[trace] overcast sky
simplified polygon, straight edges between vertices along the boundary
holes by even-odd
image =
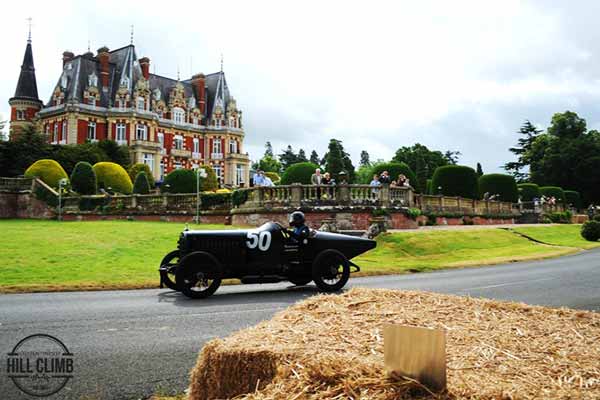
[[[130,24],[135,26],[134,42],[139,57],[149,56],[152,72],[176,78],[178,66],[183,80],[198,72],[218,72],[221,52],[230,89],[244,113],[246,149],[254,160],[262,156],[265,141],[270,140],[278,154],[287,144],[323,155],[330,138],[341,139],[357,164],[361,150],[367,150],[373,159],[390,159],[398,147],[419,142],[433,149],[461,151],[460,163],[473,166],[479,161],[487,172],[500,170],[499,166],[512,157],[506,149],[516,142],[518,128],[526,118],[545,129],[554,113],[570,109],[586,119],[589,127],[600,128],[600,24],[600,2],[502,1],[493,2],[365,1],[220,1],[134,2],[106,0],[99,2],[28,2],[26,7],[14,1],[3,4],[0,28],[3,40],[0,91],[0,114],[8,118],[8,100],[14,93],[27,36],[27,17],[33,17],[33,47],[39,94],[46,103],[62,70],[61,55],[67,49],[79,54],[86,52],[89,40],[93,51],[104,45],[114,49],[129,44]]]

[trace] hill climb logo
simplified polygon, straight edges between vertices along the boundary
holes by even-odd
[[[47,334],[34,334],[21,340],[8,355],[6,366],[8,376],[21,391],[31,396],[42,397],[50,396],[60,391],[73,376],[74,362],[73,355],[59,339]]]

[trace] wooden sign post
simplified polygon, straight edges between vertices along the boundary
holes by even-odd
[[[446,389],[446,363],[445,334],[444,330],[387,324],[383,326],[384,346],[384,360],[385,370],[388,375],[406,376],[415,379],[431,390],[438,392]]]

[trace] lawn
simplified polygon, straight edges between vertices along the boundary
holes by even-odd
[[[0,292],[10,292],[157,287],[159,282],[157,268],[163,256],[175,248],[178,237],[185,225],[180,223],[123,221],[65,222],[30,220],[0,220],[0,226],[3,236],[1,249],[2,261],[0,268]],[[362,275],[413,272],[445,268],[500,263],[557,256],[600,245],[583,241],[579,236],[579,226],[557,225],[544,227],[518,228],[518,231],[555,246],[538,244],[507,230],[487,228],[470,230],[414,232],[401,232],[379,236],[377,248],[353,260],[363,268]],[[222,225],[199,225],[198,229],[232,229]]]
[[[353,260],[362,267],[365,275],[424,271],[449,267],[463,267],[476,265],[493,264],[551,257],[575,252],[578,249],[571,247],[561,247],[538,244],[509,231],[496,228],[484,228],[471,230],[446,230],[422,232],[402,232],[381,235],[377,239],[378,244],[377,248]],[[540,229],[554,230],[554,227],[545,227]]]
[[[551,227],[539,226],[541,227],[524,227],[514,228],[513,230],[545,243],[562,246],[566,246],[587,249],[595,248],[600,246],[600,242],[591,242],[584,239],[580,236],[581,225],[563,224],[565,225],[554,225]]]
[[[60,290],[157,287],[159,282],[158,269],[160,261],[167,252],[176,249],[179,235],[186,225],[179,223],[118,221],[66,222],[28,220],[0,220],[0,229],[3,233],[1,249],[2,261],[0,268],[0,292],[15,291]],[[219,229],[230,228],[222,225],[199,225],[199,229]]]

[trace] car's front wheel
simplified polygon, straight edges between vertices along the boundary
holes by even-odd
[[[312,271],[312,278],[319,290],[326,292],[333,292],[341,290],[344,287],[348,280],[350,275],[350,268],[348,259],[340,252],[336,250],[330,249],[319,253],[313,262]]]
[[[176,272],[176,280],[177,286],[182,293],[188,297],[196,299],[209,297],[220,287],[222,271],[220,264],[216,258],[209,253],[203,252],[195,252],[186,256],[181,260]]]

